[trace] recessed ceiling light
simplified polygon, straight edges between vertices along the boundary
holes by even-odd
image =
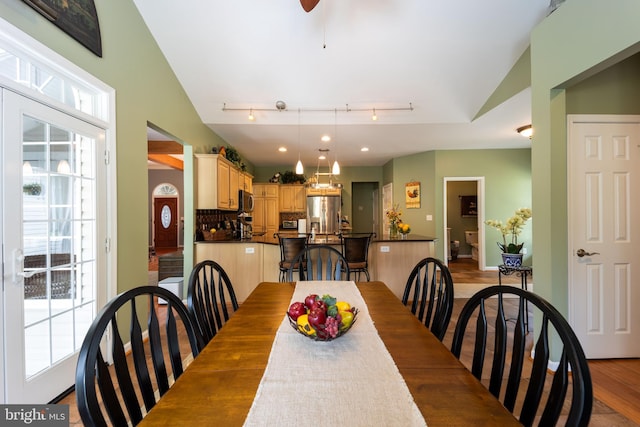
[[[324,135],[321,137],[321,141],[326,142],[327,142],[331,141],[331,137],[328,135]]]
[[[360,151],[363,152],[368,152],[369,150],[369,148],[367,147],[362,147]]]
[[[287,148],[285,147],[279,147],[278,151],[281,152],[287,152]]]

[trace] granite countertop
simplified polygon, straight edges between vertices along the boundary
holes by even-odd
[[[438,240],[433,237],[425,236],[409,233],[404,240],[399,237],[392,240],[387,234],[381,237],[372,237],[372,243],[379,242],[395,242],[399,243],[406,242],[434,241]],[[252,238],[253,239],[238,239],[216,240],[195,241],[196,244],[225,243],[250,243],[279,244],[276,242],[260,242]],[[340,238],[336,235],[316,235],[315,240],[310,240],[309,244],[340,244]]]

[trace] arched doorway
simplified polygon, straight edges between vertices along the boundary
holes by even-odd
[[[169,183],[164,183],[157,186],[154,190],[152,196],[153,240],[153,245],[156,250],[160,248],[177,248],[179,239],[179,194],[177,188],[173,185]]]

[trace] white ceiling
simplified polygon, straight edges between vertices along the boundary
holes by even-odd
[[[378,166],[395,157],[431,150],[481,148],[518,148],[530,146],[530,141],[514,132],[516,128],[531,122],[530,91],[526,90],[473,121],[475,116],[527,47],[531,30],[550,13],[550,0],[367,0],[323,0],[309,13],[304,12],[298,0],[180,0],[134,0],[150,30],[204,122],[252,163],[261,166],[295,164],[300,151],[304,165],[316,168],[318,148],[326,146],[343,166]],[[276,111],[275,104],[279,99],[287,103],[286,111]],[[319,141],[324,133],[335,139],[327,144]],[[378,121],[371,121],[372,108],[377,108]],[[255,122],[247,119],[250,108],[254,108]],[[277,152],[281,145],[289,149],[287,153]],[[359,151],[366,145],[370,152]]]

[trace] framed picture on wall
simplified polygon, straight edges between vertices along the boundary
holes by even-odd
[[[47,19],[96,55],[102,58],[102,50],[100,30],[94,0],[68,0],[64,1],[56,0],[23,0],[23,2],[30,6]]]
[[[477,195],[469,195],[467,196],[460,196],[461,206],[461,217],[477,217]]]
[[[410,209],[413,208],[420,208],[420,200],[421,196],[420,189],[420,182],[410,182],[406,184],[405,189],[406,208]]]

